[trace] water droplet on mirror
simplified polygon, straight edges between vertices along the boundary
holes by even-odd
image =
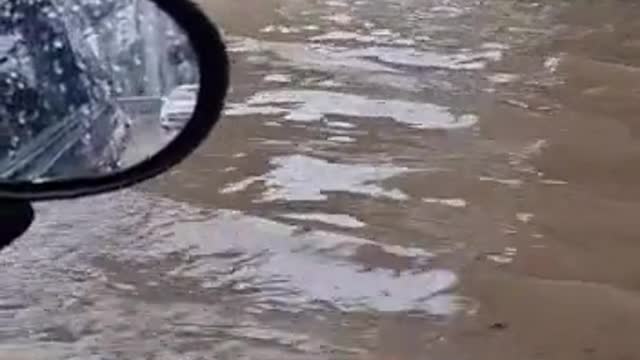
[[[46,13],[47,15],[50,19],[54,19],[58,18],[58,14],[55,12],[51,10]]]
[[[60,64],[59,61],[56,61],[54,64],[54,71],[56,75],[62,75],[64,72],[64,70]]]
[[[54,40],[53,44],[56,49],[62,49],[64,46],[63,42],[61,41],[63,40],[57,39],[55,40]]]

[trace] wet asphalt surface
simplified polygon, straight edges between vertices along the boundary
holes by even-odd
[[[131,190],[89,199],[38,205],[39,221],[30,233],[0,257],[0,359],[438,359],[639,359],[636,337],[640,326],[640,277],[637,214],[640,209],[638,128],[640,4],[622,1],[418,1],[202,0],[203,8],[223,27],[233,62],[233,87],[224,117],[211,139],[190,159],[166,175]]]

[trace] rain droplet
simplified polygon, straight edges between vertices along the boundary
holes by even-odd
[[[54,71],[56,75],[62,75],[64,72],[64,70],[58,61],[57,60],[54,64]]]
[[[54,19],[58,17],[58,14],[55,12],[50,10],[47,12],[47,16],[51,19]]]
[[[55,39],[53,43],[54,47],[57,49],[61,49],[65,46],[64,45],[61,39]]]

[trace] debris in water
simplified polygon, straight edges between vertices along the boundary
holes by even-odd
[[[508,329],[509,325],[505,322],[493,322],[489,327],[489,329],[494,330],[504,330]]]

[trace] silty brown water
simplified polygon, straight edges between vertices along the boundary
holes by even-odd
[[[215,134],[195,155],[169,174],[133,190],[92,199],[41,205],[37,228],[1,257],[4,270],[0,322],[3,358],[131,358],[258,359],[633,359],[640,356],[634,341],[640,322],[635,214],[639,212],[636,130],[639,39],[637,35],[638,4],[621,1],[528,2],[499,0],[479,1],[249,1],[202,0],[202,6],[224,29],[234,63],[233,86],[226,114]]]

